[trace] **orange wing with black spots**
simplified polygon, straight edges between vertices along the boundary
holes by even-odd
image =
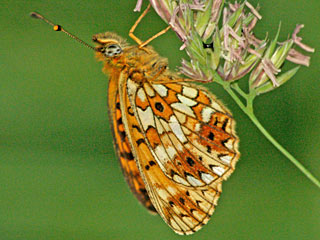
[[[134,156],[153,206],[169,226],[176,232],[180,234],[190,234],[200,229],[210,218],[214,210],[221,192],[222,180],[226,179],[234,169],[236,161],[239,157],[237,146],[238,141],[234,131],[234,123],[231,115],[214,96],[196,85],[184,83],[154,84],[148,82],[138,83],[124,76],[119,86],[122,109],[131,108],[134,114],[124,113],[126,121],[124,124],[132,150]]]
[[[166,176],[176,182],[188,186],[197,187],[210,184],[213,182],[219,182],[226,178],[234,169],[235,163],[239,157],[237,146],[238,141],[233,129],[234,122],[229,111],[224,108],[221,103],[217,101],[213,95],[195,85],[189,83],[153,84],[145,81],[142,85],[130,80],[128,82],[128,90],[136,89],[135,98],[131,97],[130,102],[135,109],[137,119],[139,120],[140,127],[146,139],[151,152]]]
[[[109,91],[111,90],[113,93],[109,92],[109,103],[112,103],[112,106],[109,106],[110,112],[109,110],[110,120],[112,124],[111,128],[113,133],[115,149],[119,159],[123,174],[131,190],[134,195],[139,201],[144,206],[152,213],[157,213],[151,202],[146,190],[145,185],[140,175],[140,171],[139,171],[133,156],[127,135],[124,128],[122,115],[120,108],[120,102],[119,95],[117,89],[112,88],[113,79],[110,79]],[[114,99],[110,99],[113,95]]]

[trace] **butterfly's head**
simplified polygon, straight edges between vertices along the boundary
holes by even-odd
[[[124,50],[128,45],[124,39],[115,34],[110,32],[105,32],[107,33],[97,34],[92,37],[92,39],[97,45],[95,49],[97,53],[97,57],[102,60],[107,59],[113,58],[121,56]]]

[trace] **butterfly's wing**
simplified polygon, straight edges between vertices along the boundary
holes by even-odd
[[[110,77],[108,91],[109,89],[108,95],[109,115],[116,153],[119,159],[123,174],[132,192],[139,201],[144,206],[152,213],[157,213],[151,202],[146,190],[145,185],[141,177],[133,155],[131,149],[127,135],[124,129],[123,121],[123,117],[120,108],[120,103],[118,86],[117,82],[119,81],[119,74],[114,74]]]
[[[180,234],[190,234],[200,229],[210,218],[221,192],[221,182],[229,176],[234,170],[235,164],[239,157],[237,148],[238,142],[234,129],[234,122],[230,113],[214,96],[196,85],[185,83],[172,83],[154,84],[146,82],[138,83],[130,79],[124,74],[120,79],[119,87],[120,103],[124,126],[127,133],[130,145],[148,194],[154,207],[169,226],[176,232]],[[127,108],[131,108],[134,114],[128,114]]]

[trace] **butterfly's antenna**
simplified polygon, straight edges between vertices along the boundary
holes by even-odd
[[[32,12],[31,11],[30,16],[37,19],[40,19],[52,26],[54,31],[59,31],[63,32],[69,36],[70,37],[76,40],[87,47],[94,50],[94,51],[98,51],[98,50],[85,42],[69,32],[65,30],[62,26],[58,25],[55,24],[46,18],[42,15],[36,12]]]

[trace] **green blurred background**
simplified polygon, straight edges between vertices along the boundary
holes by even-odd
[[[131,194],[124,180],[114,153],[106,106],[107,98],[107,78],[101,71],[101,63],[96,62],[91,51],[60,33],[56,33],[47,25],[28,16],[29,12],[37,10],[89,43],[93,34],[106,31],[114,31],[125,37],[139,14],[132,11],[137,1],[99,0],[82,2],[69,0],[41,1],[12,1],[0,0],[1,31],[0,120],[0,240],[22,239],[182,239],[170,230],[160,217],[150,216]],[[306,239],[311,240],[320,238],[320,191],[264,138],[224,91],[214,83],[208,86],[232,111],[237,121],[237,131],[241,139],[240,148],[242,155],[236,171],[224,185],[224,190],[216,211],[209,223],[199,232],[192,236],[184,237],[190,239]],[[310,68],[302,67],[296,76],[282,88],[258,98],[256,104],[257,116],[274,137],[319,178],[320,174],[320,112],[319,75],[320,57],[317,51],[312,57]],[[253,6],[260,2],[263,19],[256,28],[257,37],[263,38],[266,31],[273,37],[281,20],[281,41],[286,39],[297,23],[304,23],[305,27],[300,35],[304,37],[304,42],[320,50],[320,1],[276,0],[263,1],[251,0]],[[181,44],[172,31],[151,43],[160,54],[169,58],[172,70],[178,65],[184,53],[177,51]],[[144,40],[166,26],[155,13],[150,13],[137,30],[137,35]]]

